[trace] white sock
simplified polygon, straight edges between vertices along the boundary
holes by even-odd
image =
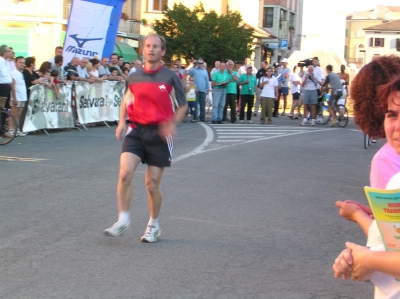
[[[303,122],[307,122],[308,120],[309,119],[305,118],[304,117]]]
[[[149,225],[154,227],[157,228],[159,227],[158,218],[154,219],[150,217],[148,224]]]
[[[130,222],[130,213],[126,211],[123,211],[119,213],[118,217],[118,221],[120,222],[127,223],[125,222]]]

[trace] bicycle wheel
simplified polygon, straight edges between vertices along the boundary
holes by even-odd
[[[346,127],[348,123],[349,120],[347,108],[342,105],[339,105],[338,110],[335,109],[336,119],[337,117],[338,126],[342,127]]]
[[[364,148],[367,149],[369,147],[370,143],[370,139],[368,135],[369,134],[364,134]]]
[[[330,119],[330,113],[327,105],[323,104],[321,108],[322,110],[322,115],[318,115],[316,124],[324,125],[328,123]]]
[[[7,134],[11,135],[11,138],[6,138],[1,135],[0,136],[0,145],[4,145],[9,143],[15,138],[17,130],[17,123],[14,117],[9,113],[5,110],[0,109],[0,119],[1,119],[5,118],[6,120],[4,126],[4,130],[7,132],[11,126],[10,125],[12,122],[12,127],[15,129],[11,132]]]

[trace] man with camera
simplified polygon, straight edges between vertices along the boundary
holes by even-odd
[[[307,116],[308,118],[308,112],[309,104],[311,107],[311,125],[314,126],[315,124],[316,106],[318,102],[318,91],[319,85],[323,84],[322,79],[318,74],[314,73],[314,67],[310,65],[307,69],[307,71],[304,76],[302,80],[302,86],[304,89],[304,111],[303,120],[301,124],[302,126],[306,126],[308,123]]]

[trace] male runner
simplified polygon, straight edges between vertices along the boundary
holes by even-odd
[[[127,229],[130,223],[129,209],[132,196],[132,187],[131,183],[135,170],[140,162],[146,163],[148,167],[145,176],[145,183],[148,195],[148,204],[150,215],[150,219],[144,234],[141,239],[142,242],[155,242],[161,235],[158,221],[162,200],[160,189],[160,183],[164,168],[170,166],[172,157],[173,142],[172,137],[175,133],[178,122],[183,119],[187,108],[186,97],[179,77],[172,71],[162,66],[161,59],[166,53],[166,43],[164,37],[156,34],[150,34],[145,38],[143,52],[146,61],[143,69],[139,69],[128,77],[126,83],[126,92],[120,110],[120,122],[116,130],[116,136],[118,140],[124,139],[120,161],[119,179],[117,188],[118,220],[114,225],[104,231],[107,235],[118,236]],[[131,124],[128,130],[124,121],[128,115]]]

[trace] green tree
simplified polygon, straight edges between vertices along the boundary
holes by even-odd
[[[202,4],[195,6],[192,10],[182,4],[175,3],[171,9],[165,7],[164,12],[164,18],[155,22],[153,27],[158,34],[165,36],[167,43],[167,53],[165,58],[169,60],[175,55],[187,59],[201,57],[210,64],[217,60],[223,60],[227,59],[238,60],[242,60],[251,54],[254,29],[245,27],[240,13],[231,11],[226,15],[219,15],[214,11],[206,12]]]

